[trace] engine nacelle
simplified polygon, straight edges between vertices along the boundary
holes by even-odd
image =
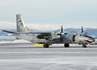
[[[36,37],[40,39],[48,39],[49,37],[49,35],[37,35]]]

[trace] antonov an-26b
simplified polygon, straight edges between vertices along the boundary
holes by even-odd
[[[27,28],[26,27],[25,25],[22,17],[21,14],[17,14],[16,17],[17,32],[10,31],[4,30],[2,30],[3,32],[14,33],[15,37],[24,39],[38,44],[39,45],[41,45],[45,48],[49,48],[49,45],[56,44],[64,44],[64,47],[69,47],[69,44],[82,44],[82,47],[86,47],[86,45],[94,42],[96,40],[94,38],[89,36],[85,33],[83,33],[83,26],[81,29],[81,33],[75,33],[77,34],[69,33],[64,33],[63,30],[63,26],[61,26],[61,32],[55,32],[57,31],[53,32],[34,32],[34,31]]]

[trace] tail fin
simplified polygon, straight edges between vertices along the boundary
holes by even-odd
[[[28,32],[27,28],[26,28],[22,17],[21,14],[17,14],[16,17],[17,28],[17,32]]]

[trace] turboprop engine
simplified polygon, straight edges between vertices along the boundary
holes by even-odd
[[[36,37],[40,39],[48,39],[49,37],[49,35],[37,35]]]

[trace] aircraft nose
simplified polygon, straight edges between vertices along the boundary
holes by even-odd
[[[95,39],[93,37],[93,42],[95,42]]]
[[[95,39],[93,38],[91,38],[92,42],[95,42]]]
[[[95,39],[91,37],[92,38],[88,38],[88,40],[85,40],[86,42],[91,43],[95,42]]]

